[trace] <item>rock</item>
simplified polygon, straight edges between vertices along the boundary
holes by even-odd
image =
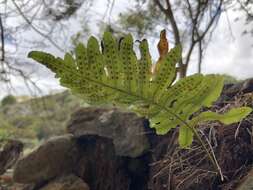
[[[224,86],[223,94],[224,94],[230,97],[234,96],[239,93],[248,93],[253,92],[253,78],[249,78],[251,79],[248,79],[244,81],[234,84],[228,84]]]
[[[244,177],[241,181],[240,185],[235,189],[238,190],[252,190],[253,188],[253,167],[248,174],[248,175]]]
[[[15,140],[9,140],[4,146],[2,151],[0,151],[0,175],[4,174],[6,171],[6,170],[10,168],[15,164],[19,157],[21,152],[23,151],[23,143],[19,141]]]
[[[12,189],[10,190],[36,190],[36,188],[37,190],[36,185],[32,184],[21,184],[15,183],[17,184],[13,184],[11,187]]]
[[[147,136],[145,134],[145,128],[144,128],[146,120],[137,116],[136,114],[132,113],[124,112],[117,109],[90,108],[89,108],[83,108],[73,114],[70,122],[67,128],[68,132],[72,134],[77,137],[81,137],[87,135],[96,135],[112,139],[115,149],[116,155],[122,156],[137,157],[141,155],[149,149],[149,144]]]
[[[69,175],[61,177],[60,177],[50,182],[45,186],[39,189],[42,190],[89,190],[89,186],[81,179],[78,177],[74,175]]]
[[[140,157],[136,158],[117,156],[113,147],[113,143],[111,139],[103,137],[97,136],[85,136],[85,138],[78,138],[79,149],[81,154],[79,161],[75,165],[75,169],[74,173],[82,179],[89,184],[90,189],[99,190],[124,190],[131,189],[144,190],[148,189],[147,185],[149,159],[149,154],[147,153]]]
[[[253,92],[253,78],[252,78],[245,80],[242,85],[241,91],[244,93],[249,93]]]
[[[66,135],[64,136],[57,137],[49,140],[43,144],[31,153],[24,157],[19,160],[16,165],[14,171],[13,178],[15,182],[20,183],[28,184],[29,183],[39,183],[43,181],[46,181],[55,177],[71,171],[73,166],[78,160],[78,148],[76,147],[76,143],[72,135]]]

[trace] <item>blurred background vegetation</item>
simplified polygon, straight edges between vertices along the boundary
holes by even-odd
[[[2,99],[0,109],[0,136],[1,142],[10,139],[18,139],[25,143],[25,148],[31,149],[37,145],[41,141],[43,141],[51,137],[51,136],[64,134],[66,127],[66,125],[72,113],[76,110],[81,106],[85,106],[80,99],[71,95],[68,91],[64,91],[64,92],[52,95],[44,96],[40,98],[24,97],[17,97],[10,95],[7,96]]]

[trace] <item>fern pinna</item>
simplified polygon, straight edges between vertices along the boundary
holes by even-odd
[[[151,73],[152,60],[149,51],[148,43],[145,39],[141,41],[139,46],[140,52],[140,58],[137,57],[133,48],[133,39],[130,34],[125,36],[118,48],[118,43],[111,33],[105,31],[102,41],[102,48],[99,47],[99,43],[95,37],[90,37],[86,47],[82,44],[78,45],[75,50],[75,54],[66,53],[63,59],[40,51],[33,51],[29,53],[29,57],[46,66],[55,73],[57,78],[60,78],[60,83],[64,86],[70,89],[91,104],[106,104],[110,103],[120,107],[128,108],[139,114],[147,117],[150,121],[150,126],[156,129],[157,134],[166,134],[171,128],[179,127],[179,144],[183,147],[187,147],[191,145],[194,134],[199,137],[195,127],[197,123],[209,120],[218,120],[226,124],[237,122],[247,115],[251,112],[251,108],[245,107],[235,108],[224,114],[219,114],[211,112],[203,112],[197,115],[195,114],[202,106],[209,107],[218,98],[223,87],[223,80],[221,76],[217,75],[208,75],[196,74],[179,80],[173,84],[176,77],[176,64],[181,57],[181,48],[179,45],[170,50],[160,61],[155,73]]]

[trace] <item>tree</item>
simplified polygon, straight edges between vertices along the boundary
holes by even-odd
[[[179,71],[180,77],[184,77],[186,75],[188,66],[193,62],[191,61],[197,57],[198,67],[197,69],[200,74],[204,53],[207,48],[209,43],[212,39],[212,35],[219,21],[219,19],[222,14],[226,14],[226,11],[235,10],[246,13],[246,23],[249,27],[245,29],[244,34],[253,34],[253,28],[249,26],[253,19],[253,11],[252,13],[253,2],[248,0],[216,0],[212,1],[204,0],[149,0],[136,0],[135,7],[125,13],[120,15],[119,24],[123,29],[131,32],[136,31],[136,34],[141,37],[145,34],[144,36],[157,35],[156,31],[160,31],[162,28],[166,28],[169,33],[170,41],[175,44],[181,43],[183,46],[184,57],[179,64],[180,69]],[[240,21],[242,18],[238,18]]]
[[[198,72],[201,73],[201,65],[203,57],[203,53],[209,42],[216,24],[219,20],[220,15],[221,15],[224,2],[223,0],[216,0],[212,1],[204,0],[193,1],[189,0],[177,0],[173,1],[167,0],[143,0],[145,1],[136,0],[136,4],[135,8],[124,14],[121,14],[119,22],[123,27],[125,29],[129,28],[131,29],[135,28],[139,36],[149,32],[158,30],[161,26],[166,28],[170,32],[169,36],[173,36],[173,42],[175,45],[182,44],[184,51],[184,58],[179,61],[179,74],[180,78],[185,77],[187,70],[195,51],[198,55]]]
[[[253,29],[252,25],[250,25],[253,21],[253,1],[247,0],[236,0],[239,5],[239,6],[240,7],[235,9],[243,12],[246,14],[245,24],[249,26],[251,26],[243,31],[243,35],[247,34],[251,34],[253,37]],[[240,18],[235,19],[238,21],[239,19]]]
[[[33,91],[41,93],[40,89],[33,78],[35,70],[36,70],[34,64],[27,62],[25,50],[36,47],[45,48],[53,48],[62,53],[66,47],[64,39],[66,39],[70,29],[64,24],[72,17],[74,17],[76,12],[82,7],[88,7],[92,4],[90,0],[66,0],[62,1],[58,0],[54,1],[46,0],[25,1],[21,0],[11,1],[0,1],[0,48],[0,82],[6,84],[8,90],[13,89],[12,84],[12,78],[18,78],[23,79],[28,91],[33,95]],[[31,33],[34,39],[22,39],[22,35],[22,34]]]

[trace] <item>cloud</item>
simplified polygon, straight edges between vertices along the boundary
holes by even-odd
[[[214,33],[212,41],[206,53],[203,64],[203,72],[208,73],[225,73],[236,77],[242,79],[253,77],[253,52],[252,45],[253,41],[251,35],[241,35],[245,27],[243,19],[242,19],[237,22],[233,22],[233,18],[236,16],[244,16],[242,15],[235,15],[236,13],[230,10],[227,14],[231,21],[231,26],[233,37],[231,34],[228,27],[227,19],[225,14],[219,19],[221,19]]]

